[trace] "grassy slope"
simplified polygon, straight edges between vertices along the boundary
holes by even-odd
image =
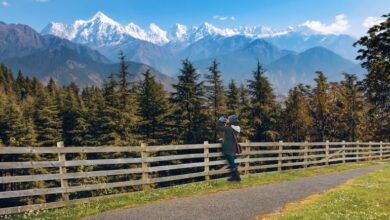
[[[135,206],[145,204],[149,202],[167,199],[172,199],[182,197],[209,193],[236,188],[241,188],[256,185],[272,183],[295,179],[299,178],[337,172],[370,166],[378,163],[350,163],[352,164],[338,165],[334,165],[326,167],[320,167],[305,169],[285,171],[278,173],[267,173],[249,176],[242,179],[241,183],[230,183],[223,179],[219,179],[208,181],[198,182],[171,187],[155,189],[145,192],[137,192],[113,196],[114,197],[99,199],[91,199],[90,202],[82,204],[77,204],[62,208],[24,213],[7,216],[0,216],[0,218],[13,219],[80,219],[87,216],[119,208]]]
[[[386,167],[378,171],[367,174],[349,181],[342,185],[336,188],[323,193],[311,196],[301,201],[288,204],[280,213],[258,218],[259,219],[277,219],[281,220],[300,219],[311,219],[342,220],[346,219],[350,220],[359,219],[381,219],[386,220],[390,219],[390,167]]]

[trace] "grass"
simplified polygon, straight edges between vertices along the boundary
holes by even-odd
[[[99,198],[92,199],[87,203],[76,204],[61,208],[46,210],[28,212],[4,216],[0,216],[0,218],[9,219],[66,219],[73,220],[100,213],[106,211],[127,207],[131,207],[145,204],[149,202],[190,196],[211,193],[231,189],[243,188],[257,185],[273,183],[305,177],[338,172],[364,167],[372,166],[379,163],[365,163],[355,163],[340,165],[335,165],[324,167],[319,167],[304,169],[285,171],[277,173],[267,173],[252,175],[242,178],[241,183],[232,183],[222,179],[218,179],[207,181],[197,182],[165,188],[154,189],[144,192],[137,192],[122,194],[107,198],[97,199]]]
[[[348,181],[340,186],[323,193],[310,196],[304,200],[288,204],[283,208],[281,212],[257,218],[257,219],[270,220],[291,220],[295,219],[304,220],[312,219],[319,220],[335,220],[342,219],[355,220],[362,219],[366,220],[375,219],[381,219],[386,220],[390,219],[390,167],[386,167],[378,171],[364,175]]]

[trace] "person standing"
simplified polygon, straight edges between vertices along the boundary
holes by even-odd
[[[227,118],[221,116],[218,121],[216,128],[217,131],[223,131],[222,152],[224,156],[228,162],[230,171],[231,171],[231,177],[227,179],[229,180],[227,181],[241,181],[240,175],[236,165],[235,163],[235,159],[237,151],[236,146],[237,148],[237,140],[236,136],[240,133],[240,127],[238,124],[238,117],[235,115],[231,115]]]

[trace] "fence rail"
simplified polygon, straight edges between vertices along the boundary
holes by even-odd
[[[204,144],[186,145],[146,146],[147,145],[121,147],[113,146],[91,147],[64,147],[61,141],[55,147],[0,147],[0,157],[16,158],[26,155],[48,155],[44,161],[33,159],[29,161],[20,161],[9,160],[0,162],[0,202],[4,203],[0,210],[0,215],[45,208],[52,208],[64,206],[79,201],[89,200],[74,195],[78,193],[127,187],[132,187],[130,191],[147,190],[153,187],[160,187],[164,183],[171,183],[206,180],[225,177],[223,174],[228,173],[227,164],[220,151],[221,145],[204,142]],[[278,171],[341,163],[377,160],[390,160],[390,143],[376,142],[317,142],[313,143],[305,142],[296,143],[290,142],[269,142],[253,143],[248,141],[241,144],[243,151],[236,160],[243,175],[248,175],[261,172]],[[19,205],[12,207],[6,207],[11,199],[58,195],[45,203],[28,205]],[[31,184],[29,188],[18,189],[15,185],[34,182],[51,182],[50,187],[44,188]],[[46,169],[46,173],[32,174],[27,172],[37,168]],[[92,178],[107,178],[98,182],[79,181]],[[86,155],[81,159],[77,159],[76,155]],[[113,180],[107,180],[111,177],[119,177]],[[89,198],[96,194],[90,193]]]

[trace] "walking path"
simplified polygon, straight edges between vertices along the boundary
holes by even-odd
[[[290,181],[272,184],[255,186],[241,189],[235,189],[209,194],[154,202],[141,206],[130,208],[111,211],[92,216],[86,219],[109,220],[119,220],[124,219],[139,220],[137,219],[158,220],[167,219],[171,220],[218,219],[224,220],[229,219],[250,219],[255,217],[261,215],[278,211],[287,203],[302,199],[312,194],[322,192],[341,184],[350,179],[379,169],[384,166],[379,165],[377,166],[363,168],[331,174],[302,178]]]

